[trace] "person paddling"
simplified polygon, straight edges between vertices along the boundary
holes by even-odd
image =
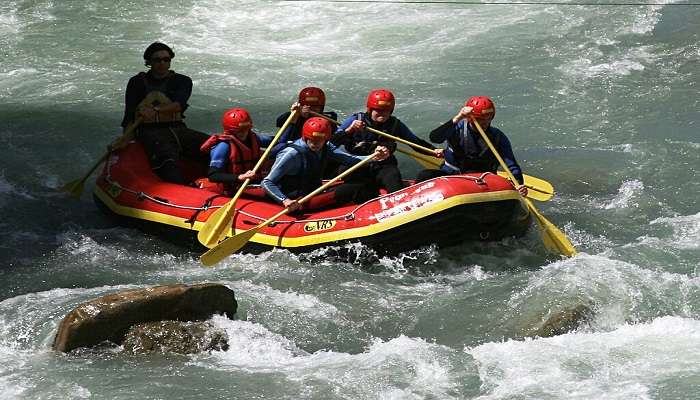
[[[263,179],[261,185],[270,197],[291,211],[296,211],[301,207],[296,199],[300,198],[321,186],[324,167],[328,160],[334,160],[341,164],[351,166],[367,158],[346,153],[329,142],[332,131],[332,124],[324,118],[318,117],[312,117],[305,122],[302,128],[302,137],[291,143],[278,154],[269,174]],[[307,209],[316,209],[353,202],[360,203],[368,200],[373,197],[373,193],[363,184],[344,183],[333,187],[316,196],[304,205]],[[388,151],[379,149],[378,161],[384,160],[390,155]]]
[[[495,116],[495,105],[489,97],[483,96],[474,96],[467,100],[464,105],[454,117],[430,132],[430,140],[435,143],[447,142],[444,154],[444,161],[439,170],[427,169],[418,173],[417,182],[441,176],[472,172],[496,172],[499,166],[498,161],[480,135],[472,121],[476,120],[482,128],[502,158],[517,181],[516,188],[523,196],[527,196],[527,189],[523,184],[523,176],[522,171],[514,155],[510,141],[502,131],[492,126],[491,123]]]
[[[253,174],[254,167],[262,155],[262,149],[272,142],[273,136],[259,135],[253,131],[253,122],[247,110],[243,108],[231,108],[224,113],[222,120],[223,132],[212,136],[201,146],[200,150],[210,156],[208,177],[197,180],[197,187],[224,194],[231,194],[239,187],[241,183],[250,178],[252,182],[259,182],[261,178],[269,169],[269,165],[263,164],[262,170],[257,174]]]
[[[141,72],[131,78],[126,87],[124,116],[121,125],[125,129],[138,118],[142,121],[135,135],[136,140],[143,144],[153,172],[166,182],[186,184],[177,163],[181,155],[206,163],[206,158],[200,153],[199,148],[209,138],[205,133],[189,129],[183,121],[192,89],[192,81],[189,77],[170,70],[171,61],[176,55],[168,45],[155,41],[145,49],[143,56],[146,66],[150,67],[149,72]]]
[[[357,155],[366,155],[371,154],[378,148],[391,154],[385,161],[373,163],[366,167],[360,169],[348,177],[347,182],[362,182],[376,189],[383,188],[389,193],[399,190],[404,187],[401,174],[398,168],[398,162],[393,153],[397,146],[396,142],[383,136],[378,135],[364,128],[369,127],[392,135],[435,151],[428,155],[442,157],[442,149],[437,149],[431,144],[417,137],[406,125],[393,115],[395,103],[395,98],[392,92],[386,89],[375,89],[369,93],[366,103],[366,112],[358,112],[346,119],[337,130],[331,142],[339,146],[343,145],[349,153]]]
[[[328,116],[330,119],[337,120],[337,115],[334,111],[324,112],[326,101],[326,97],[324,91],[317,87],[305,87],[299,93],[297,103],[299,106],[299,113],[292,119],[290,124],[295,128],[289,130],[281,139],[282,143],[296,140],[300,138],[303,125],[310,116],[310,111]],[[277,118],[276,127],[282,127],[292,111],[289,111],[282,114]]]

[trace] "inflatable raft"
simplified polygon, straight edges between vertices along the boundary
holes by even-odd
[[[435,243],[439,246],[452,246],[468,241],[498,240],[504,237],[524,235],[530,224],[531,215],[521,198],[506,179],[491,173],[477,173],[435,178],[371,200],[362,204],[351,204],[331,209],[316,211],[304,211],[285,215],[255,234],[241,251],[257,252],[276,247],[302,252],[325,246],[359,241],[383,253],[396,253]],[[165,235],[170,239],[184,239],[196,244],[196,236],[211,214],[226,204],[230,198],[220,194],[197,188],[163,182],[151,170],[146,156],[140,144],[133,142],[110,155],[95,185],[94,198],[98,206],[124,223]],[[244,193],[238,201],[230,235],[252,228],[282,210],[281,206],[268,200],[260,188],[253,187]],[[206,166],[184,162],[181,167],[187,178],[193,180],[206,174]]]

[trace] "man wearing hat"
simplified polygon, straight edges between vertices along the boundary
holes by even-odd
[[[125,128],[133,123],[138,118],[142,119],[135,138],[143,144],[154,173],[167,182],[187,184],[176,163],[181,155],[195,159],[204,158],[198,148],[208,139],[208,135],[188,128],[183,121],[187,103],[192,91],[192,81],[189,77],[170,70],[171,61],[176,55],[168,45],[159,42],[155,42],[147,47],[143,55],[145,65],[151,68],[146,72],[141,72],[131,78],[128,83],[125,98],[125,112],[121,126]]]

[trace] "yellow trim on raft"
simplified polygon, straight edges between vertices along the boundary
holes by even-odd
[[[106,204],[108,208],[117,214],[130,217],[155,222],[195,231],[199,231],[204,224],[203,222],[196,221],[193,226],[186,222],[184,218],[156,212],[139,209],[120,205],[115,202],[112,197],[103,191],[99,186],[95,186],[94,193],[102,202]]]
[[[251,238],[251,242],[270,246],[292,248],[319,244],[368,236],[383,232],[459,205],[486,202],[512,200],[522,200],[515,190],[504,190],[495,192],[463,194],[448,199],[426,204],[414,210],[389,217],[384,220],[368,226],[348,229],[340,231],[324,232],[302,237],[292,237],[288,238],[258,233]],[[116,204],[111,197],[104,193],[100,187],[96,185],[95,193],[112,211],[120,215],[161,223],[199,232],[204,223],[197,221],[192,228],[182,217],[176,217],[165,214],[137,209]]]

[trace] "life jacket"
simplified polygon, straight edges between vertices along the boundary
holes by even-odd
[[[155,81],[149,79],[147,73],[141,71],[138,75],[141,79],[144,85],[146,96],[138,105],[137,109],[143,105],[155,106],[166,105],[173,102],[165,93],[174,93],[176,90],[176,80],[171,78],[176,74],[171,70],[168,75],[163,80]],[[163,123],[181,121],[183,120],[181,112],[171,113],[156,112],[153,118],[144,118],[143,123]]]
[[[202,145],[199,150],[208,155],[216,145],[221,142],[225,142],[229,144],[229,162],[227,166],[227,172],[237,176],[253,169],[260,158],[262,154],[256,134],[251,131],[248,136],[250,140],[250,146],[242,142],[236,137],[232,135],[220,134],[210,136]],[[207,178],[201,178],[195,181],[197,187],[214,192],[224,194],[230,193],[237,185],[232,185],[235,187],[227,187],[223,183],[212,182]],[[264,162],[258,174],[262,171],[269,170],[269,162]]]
[[[322,185],[323,170],[324,170],[328,161],[328,146],[325,144],[319,155],[309,148],[292,142],[286,145],[296,150],[303,158],[302,167],[298,174],[294,175],[287,175],[282,178],[280,182],[280,190],[290,198],[294,198],[308,194]]]
[[[462,172],[496,172],[499,166],[499,162],[481,136],[470,131],[468,127],[468,123],[465,122],[457,131],[458,135],[453,136],[449,141],[449,145],[455,157],[456,166]],[[485,132],[487,136],[495,148],[498,148],[502,135],[500,130],[489,127]]]
[[[396,141],[376,134],[365,129],[353,132],[350,146],[346,145],[346,149],[352,154],[359,155],[369,155],[373,153],[378,144],[386,145],[392,152],[396,147]],[[394,136],[398,126],[399,122],[398,118],[392,116],[380,127],[372,126],[373,122],[364,112],[359,112],[354,114],[357,120],[363,121],[368,126]],[[380,128],[389,127],[388,131]]]

